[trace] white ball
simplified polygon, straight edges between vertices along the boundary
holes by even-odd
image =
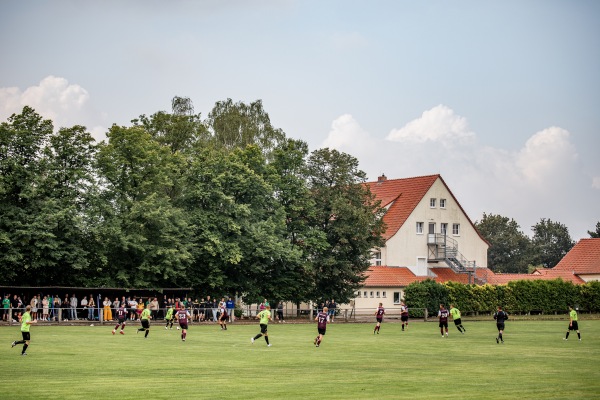
[[[181,329],[179,328],[181,327],[177,327],[177,330]]]

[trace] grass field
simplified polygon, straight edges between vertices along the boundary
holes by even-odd
[[[249,339],[260,330],[258,325],[229,325],[228,331],[221,331],[217,325],[191,326],[185,343],[180,340],[180,330],[167,330],[158,322],[153,324],[148,339],[135,332],[139,324],[130,323],[123,335],[111,335],[111,326],[32,327],[32,341],[25,357],[20,356],[22,344],[11,349],[10,343],[21,336],[18,326],[0,328],[0,399],[375,399],[455,398],[460,399],[588,399],[600,397],[600,321],[580,321],[583,339],[580,343],[574,333],[566,343],[563,339],[567,324],[563,321],[508,321],[505,333],[505,345],[495,343],[496,330],[494,322],[465,322],[467,333],[463,336],[450,324],[450,337],[442,340],[436,323],[413,322],[404,333],[398,323],[383,323],[380,335],[373,335],[373,324],[330,324],[321,347],[312,346],[317,326],[310,324],[271,324],[269,330],[272,347],[267,347],[262,338],[251,344]]]

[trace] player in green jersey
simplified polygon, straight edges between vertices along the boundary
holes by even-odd
[[[455,325],[458,330],[463,334],[467,331],[466,330],[462,324],[461,319],[461,313],[459,309],[455,308],[453,304],[450,304],[450,313],[452,316]]]
[[[148,303],[145,308],[142,312],[140,316],[142,327],[137,330],[137,332],[144,331],[145,331],[145,336],[143,337],[147,338],[149,333],[150,327],[150,322],[151,310],[149,309],[150,305]]]
[[[270,305],[267,305],[265,309],[257,314],[256,318],[260,320],[260,324],[261,332],[251,339],[251,342],[254,343],[254,341],[262,336],[264,336],[268,347],[272,346],[269,342],[267,329],[269,321],[272,321],[271,313],[270,309]]]
[[[576,310],[571,306],[569,306],[569,318],[570,320],[568,329],[566,333],[566,337],[563,339],[567,341],[571,330],[575,330],[578,336],[579,341],[581,341],[581,337],[578,326],[578,316]]]
[[[167,312],[165,317],[166,323],[165,329],[172,329],[173,324],[174,320],[174,309],[172,305],[169,305]]]
[[[31,306],[29,304],[26,308],[26,312],[19,318],[21,325],[22,340],[18,341],[12,341],[12,348],[18,344],[23,344],[22,352],[21,355],[23,356],[27,355],[25,350],[28,348],[30,341],[30,325],[37,322],[37,320],[32,320],[31,313],[30,315],[31,310]]]

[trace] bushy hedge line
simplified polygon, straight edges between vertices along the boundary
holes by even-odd
[[[417,309],[427,308],[430,315],[436,314],[440,303],[447,305],[452,303],[464,313],[489,313],[494,311],[498,305],[513,313],[542,313],[546,314],[567,312],[569,304],[575,306],[582,312],[600,312],[600,282],[589,282],[580,286],[560,279],[554,280],[524,280],[511,282],[506,285],[470,285],[452,282],[441,284],[430,279],[420,282],[413,282],[405,288],[404,300],[409,307],[413,309],[412,316],[419,317],[423,316],[423,312]]]

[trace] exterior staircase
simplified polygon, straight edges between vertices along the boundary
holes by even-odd
[[[451,269],[457,273],[464,273],[469,274],[469,283],[485,283],[478,279],[475,274],[477,266],[475,261],[468,261],[458,250],[458,245],[457,241],[443,234],[428,234],[428,247],[429,251],[428,258],[428,262],[439,262],[444,261]]]

